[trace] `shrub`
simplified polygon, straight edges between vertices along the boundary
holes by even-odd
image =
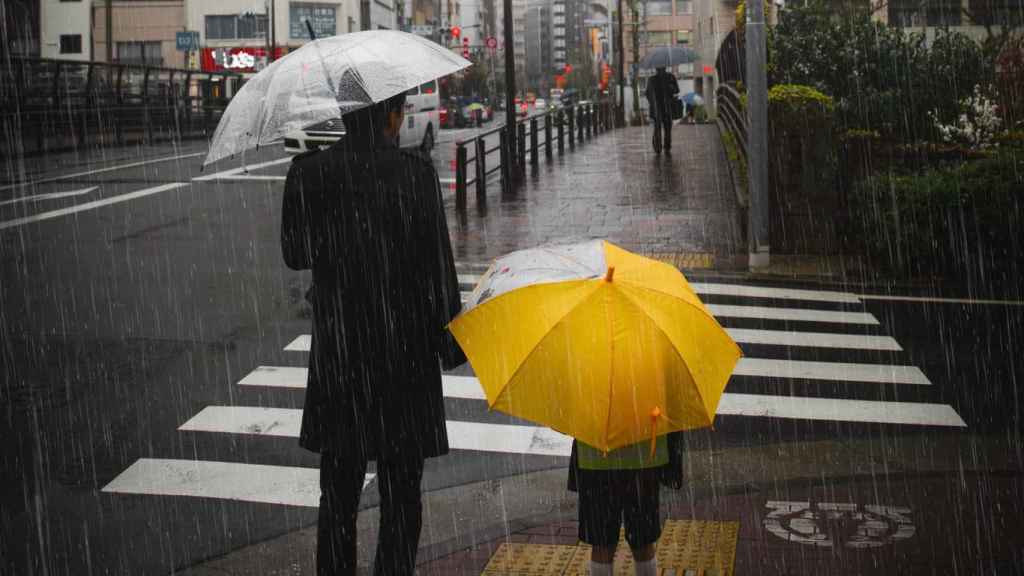
[[[913,274],[941,274],[972,275],[982,280],[996,280],[995,276],[1020,277],[1022,250],[1020,232],[1024,223],[1024,155],[1016,149],[948,169],[934,170],[907,176],[888,174],[878,175],[856,185],[849,198],[850,218],[847,240],[850,246],[893,270]]]
[[[814,88],[807,86],[787,84],[772,86],[768,93],[769,116],[774,126],[786,130],[797,130],[805,126],[816,125],[820,126],[830,121],[834,111],[834,104],[832,99]]]

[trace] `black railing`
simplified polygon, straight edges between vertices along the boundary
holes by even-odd
[[[542,148],[547,159],[553,158],[556,148],[559,155],[564,154],[566,137],[571,151],[576,144],[614,127],[613,107],[607,100],[554,109],[517,120],[515,125],[517,146],[515,151],[509,149],[508,126],[501,126],[481,133],[469,140],[456,142],[456,209],[461,212],[467,208],[467,191],[470,185],[475,185],[477,207],[486,206],[487,183],[490,176],[500,172],[502,190],[509,194],[517,175],[512,173],[513,163],[520,170],[525,169],[529,150],[529,165],[535,169],[538,165]],[[495,134],[499,134],[499,142],[489,147],[487,139]],[[497,164],[492,166],[489,157],[497,152]],[[469,165],[474,165],[473,178],[469,177]],[[472,146],[475,155],[471,159],[467,151]],[[514,153],[516,162],[508,161]]]
[[[718,117],[726,129],[735,139],[739,153],[746,158],[747,152],[747,146],[748,122],[746,112],[742,103],[740,95],[731,85],[723,84],[716,89],[716,94]]]
[[[0,128],[6,137],[0,140],[0,156],[27,154],[72,147],[125,143],[130,140],[176,139],[207,136],[214,129],[230,98],[241,86],[242,76],[232,73],[217,73],[126,64],[30,58],[12,58],[0,64]]]

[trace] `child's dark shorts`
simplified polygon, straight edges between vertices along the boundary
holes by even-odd
[[[659,511],[659,492],[658,467],[635,470],[578,470],[577,483],[579,502],[579,539],[593,546],[614,547],[619,539],[620,526],[624,523],[626,539],[632,549],[639,548],[656,542],[661,534]]]

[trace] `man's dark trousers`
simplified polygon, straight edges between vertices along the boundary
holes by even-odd
[[[653,146],[656,153],[660,153],[663,147],[667,151],[671,149],[672,145],[672,120],[670,114],[662,114],[655,117],[652,122],[654,126],[653,135]]]
[[[374,572],[376,576],[413,575],[422,517],[421,481],[424,463],[423,459],[405,456],[377,462],[377,484],[380,495],[380,520]],[[322,491],[319,511],[317,565],[317,576],[339,575],[344,576],[356,574],[357,537],[356,522],[367,463],[365,459],[342,459],[324,452],[321,457],[320,482]]]

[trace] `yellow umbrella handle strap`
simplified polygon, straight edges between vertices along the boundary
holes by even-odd
[[[656,450],[657,426],[657,420],[661,413],[660,408],[656,405],[650,413],[651,419],[650,453],[650,460],[654,461]]]

